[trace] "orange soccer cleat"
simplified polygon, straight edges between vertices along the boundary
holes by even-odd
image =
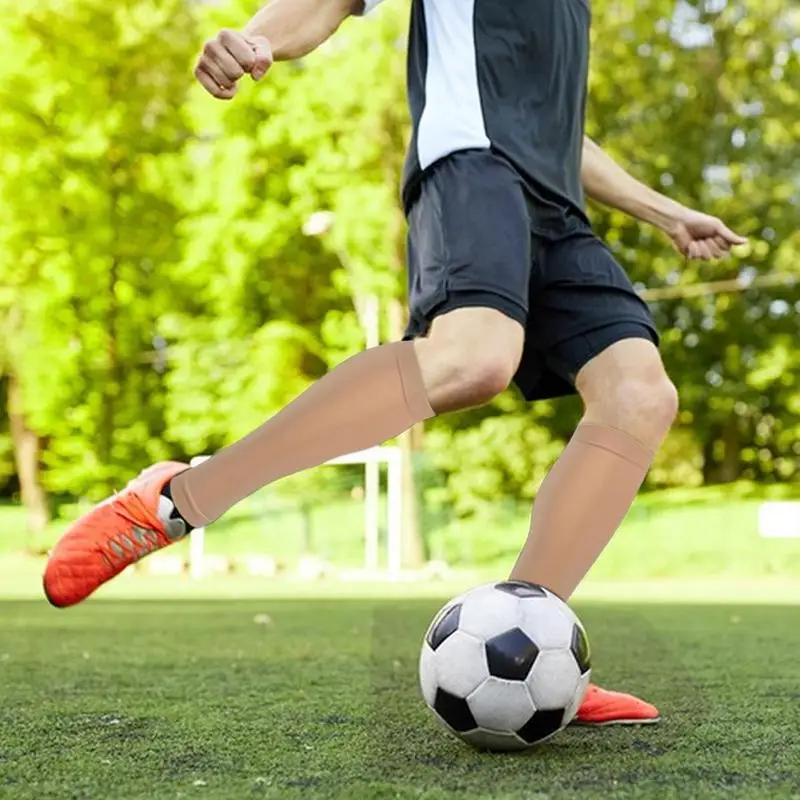
[[[182,519],[171,519],[172,503],[160,493],[167,482],[176,475],[189,467],[185,464],[174,462],[161,462],[145,470],[122,491],[105,500],[75,522],[57,543],[50,555],[43,578],[44,591],[50,603],[59,608],[74,605],[84,600],[102,585],[120,573],[127,567],[155,550],[163,548],[184,537],[187,530]]]
[[[603,689],[591,683],[583,702],[580,707],[572,724],[588,726],[633,725],[653,724],[659,722],[661,718],[659,711],[655,706],[631,695]]]

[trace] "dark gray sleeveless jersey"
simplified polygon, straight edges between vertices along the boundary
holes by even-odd
[[[508,159],[524,179],[530,191],[547,205],[583,211],[580,165],[588,74],[590,9],[587,0],[412,0],[407,70],[408,98],[414,130],[403,174],[403,197],[407,206],[425,169],[452,152],[470,149],[492,149]],[[366,0],[364,14],[370,11],[383,0]]]

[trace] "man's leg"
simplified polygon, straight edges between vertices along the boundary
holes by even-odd
[[[467,364],[456,352],[468,337],[464,326],[471,324],[488,331],[498,312],[479,309],[460,309],[436,320],[430,338],[407,341],[372,348],[344,362],[253,433],[220,452],[196,468],[182,472],[170,481],[170,494],[182,517],[193,527],[208,525],[244,498],[279,479],[347,453],[378,445],[433,415],[486,401],[507,386],[518,362],[523,333],[522,326],[504,317],[491,335],[486,363]],[[505,352],[505,363],[496,354]]]
[[[669,430],[677,411],[677,392],[665,372],[657,349],[653,342],[633,337],[613,344],[583,367],[577,377],[576,386],[585,406],[584,416],[573,437],[541,486],[534,503],[530,533],[511,577],[544,584],[567,600],[608,543],[630,507],[644,479],[654,455]]]
[[[537,266],[532,280],[526,349],[516,381],[529,401],[578,392],[584,401],[585,415],[574,436],[540,488],[534,504],[530,534],[511,575],[544,584],[568,599],[615,531],[627,511],[674,416],[677,403],[676,392],[665,373],[655,344],[658,339],[649,309],[636,294],[628,278],[607,248],[584,226],[579,225],[570,233],[550,239],[537,237],[535,252]],[[591,686],[575,722],[594,725],[656,722],[660,718],[657,708],[632,696]]]
[[[340,455],[380,444],[433,414],[484,403],[508,385],[518,366],[523,345],[530,269],[530,222],[519,178],[506,162],[487,151],[468,151],[443,158],[424,179],[409,212],[409,281],[412,318],[407,338],[430,334],[425,338],[386,345],[363,352],[337,367],[255,432],[190,471],[176,463],[159,464],[147,470],[122,493],[94,509],[68,531],[52,552],[44,577],[45,592],[53,605],[66,606],[80,601],[137,559],[184,536],[195,525],[204,525],[262,486]]]
[[[643,339],[629,339],[617,342],[587,364],[578,375],[576,384],[585,406],[585,414],[568,445],[543,482],[534,502],[530,533],[512,573],[512,577],[545,585],[567,600],[613,536],[632,503],[654,455],[673,421],[677,408],[677,393],[666,375],[655,345]],[[656,707],[628,694],[608,691],[591,684],[574,723],[588,725],[643,724],[658,722],[661,716]]]
[[[259,488],[302,469],[313,467],[337,456],[379,444],[436,413],[483,404],[508,386],[518,365],[524,334],[522,326],[499,312],[484,308],[461,308],[436,318],[428,338],[386,345],[363,352],[337,367],[255,432],[205,462],[206,470],[173,463],[153,466],[116,497],[96,507],[70,529],[52,552],[44,577],[45,593],[52,604],[61,607],[78,603],[137,559],[184,536],[184,517],[190,524],[206,524]],[[179,518],[169,497],[184,499]]]

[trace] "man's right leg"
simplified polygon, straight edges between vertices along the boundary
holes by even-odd
[[[507,163],[488,151],[466,151],[443,158],[426,176],[409,211],[409,272],[411,320],[406,341],[370,349],[341,364],[252,434],[192,469],[171,462],[147,470],[125,490],[78,521],[55,547],[44,575],[45,593],[55,606],[73,605],[139,558],[178,539],[194,526],[207,524],[262,486],[344,454],[380,444],[436,413],[482,404],[506,387],[517,369],[523,345],[530,273],[530,219],[519,177]]]
[[[204,472],[174,463],[153,466],[115,498],[96,507],[71,527],[52,552],[44,577],[45,593],[52,604],[61,608],[80,602],[134,561],[181,538],[186,529],[168,516],[172,505],[164,500],[164,486],[173,483],[173,497],[182,491],[176,480],[185,479],[191,488],[188,494],[199,516],[190,518],[201,524],[216,517],[259,488],[302,469],[313,467],[337,456],[379,444],[436,413],[484,404],[509,385],[519,362],[524,334],[521,324],[492,309],[470,307],[453,310],[435,319],[428,338],[380,346],[361,353],[337,367],[256,431],[208,460],[212,468]]]
[[[366,350],[340,365],[253,433],[219,453],[195,469],[185,471],[171,480],[170,493],[182,516],[193,528],[209,524],[245,497],[279,479],[323,463],[332,458],[380,444],[433,415],[485,402],[508,385],[521,353],[523,327],[489,309],[463,308],[436,319],[429,338],[394,343]],[[479,346],[475,331],[487,337]],[[477,345],[477,358],[466,358]]]

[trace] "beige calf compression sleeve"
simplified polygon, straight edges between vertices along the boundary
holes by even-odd
[[[622,431],[601,425],[582,423],[544,481],[535,499],[529,536],[510,577],[544,585],[566,600],[571,595],[608,543],[629,509],[646,475],[654,455],[641,444]]]
[[[319,465],[335,457],[377,445],[407,430],[415,424],[434,415],[428,400],[413,342],[399,342],[369,349],[345,361],[309,388],[285,408],[248,436],[221,451],[205,462],[176,476],[169,484],[175,508],[190,525],[197,527],[211,523],[234,505],[260,488],[299,471]]]

